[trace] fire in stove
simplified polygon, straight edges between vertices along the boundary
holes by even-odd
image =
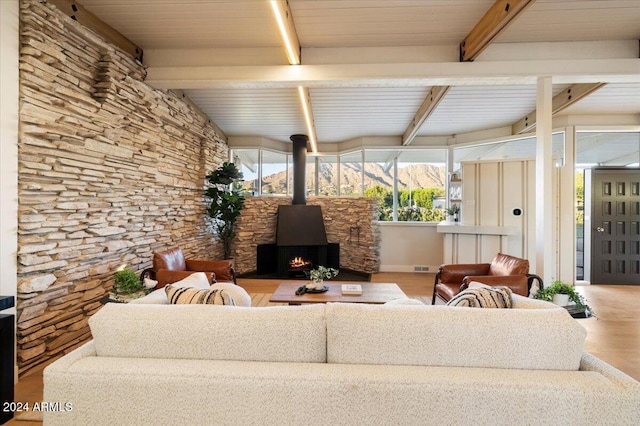
[[[302,270],[313,267],[312,266],[312,262],[309,260],[304,259],[301,257],[295,257],[289,261],[289,266],[291,270]]]

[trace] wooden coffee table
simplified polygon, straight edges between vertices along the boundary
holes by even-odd
[[[383,283],[325,282],[329,290],[323,293],[306,293],[302,295],[296,295],[295,293],[298,288],[303,285],[309,283],[309,281],[299,281],[297,282],[287,282],[281,283],[268,301],[276,303],[287,303],[290,305],[299,305],[305,303],[319,303],[336,302],[359,303],[382,304],[395,299],[407,297],[396,283]],[[362,286],[362,295],[356,296],[341,295],[341,284],[358,284]]]

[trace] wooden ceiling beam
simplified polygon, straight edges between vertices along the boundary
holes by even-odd
[[[472,61],[523,11],[536,0],[496,0],[496,1],[460,44],[460,62]],[[433,87],[411,122],[403,135],[402,144],[409,145],[415,137],[419,129],[422,125],[435,110],[450,88],[450,86],[436,86]]]
[[[85,27],[98,34],[111,43],[123,50],[142,63],[143,57],[143,49],[136,45],[127,38],[93,14],[87,10],[80,4],[73,0],[48,0],[48,2],[56,6],[59,10]]]
[[[467,62],[475,60],[480,54],[485,49],[493,42],[495,38],[499,35],[528,7],[536,0],[496,0],[495,2],[460,44],[460,62]]]
[[[425,99],[412,120],[402,137],[402,145],[408,145],[412,142],[421,126],[435,110],[438,105],[442,100],[451,87],[449,86],[435,86],[431,88],[429,95]]]
[[[276,18],[277,24],[285,45],[285,51],[290,64],[293,65],[297,65],[301,64],[301,49],[292,13],[287,0],[271,0],[270,2]]]
[[[576,102],[582,99],[599,89],[605,85],[605,83],[581,83],[572,85],[553,98],[552,103],[552,115],[554,115],[570,106]],[[512,135],[521,134],[531,130],[536,126],[536,110],[534,110],[512,125]]]

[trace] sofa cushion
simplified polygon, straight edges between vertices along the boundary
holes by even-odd
[[[578,370],[587,331],[562,308],[540,309],[462,309],[446,306],[409,306],[350,304],[327,304],[327,357],[329,363],[416,365],[449,366],[496,368],[565,370]]]
[[[224,289],[212,289],[204,290],[192,288],[175,288],[170,284],[165,287],[167,298],[170,304],[210,304],[235,306],[235,302],[232,296],[230,296]]]
[[[512,291],[508,288],[476,288],[465,290],[459,293],[450,300],[447,304],[449,306],[468,307],[487,308],[511,308],[512,303],[511,300]]]
[[[184,359],[208,359],[286,362],[326,362],[326,329],[324,315],[325,305],[256,307],[241,307],[209,305],[114,304],[109,302],[88,320],[98,356]]]
[[[236,306],[240,306],[251,307],[251,297],[241,286],[230,283],[217,283],[205,288],[216,289],[224,289],[234,300]],[[167,295],[164,288],[155,290],[142,298],[132,300],[130,303],[139,304],[168,304]],[[175,288],[180,282],[172,284]]]

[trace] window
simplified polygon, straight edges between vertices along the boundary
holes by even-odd
[[[238,167],[243,174],[242,188],[244,188],[248,195],[258,195],[259,191],[258,181],[259,171],[259,160],[260,150],[256,149],[243,149],[239,150],[233,150],[232,155],[233,161]]]
[[[438,222],[445,219],[445,211],[438,200],[443,200],[445,195],[446,173],[446,150],[431,149],[433,150],[418,150],[402,151],[397,159],[398,199],[397,221],[417,221]]]
[[[362,182],[363,160],[362,150],[354,152],[340,155],[340,195],[345,196],[362,196]]]
[[[454,151],[454,165],[453,170],[459,170],[461,167],[460,163],[466,161],[491,160],[518,159],[535,159],[536,155],[536,137],[528,137],[523,138],[456,148]],[[552,134],[552,157],[561,161],[564,157],[564,132]]]
[[[379,198],[379,220],[386,221],[396,220],[403,221],[441,221],[445,219],[444,203],[446,175],[445,169],[446,155],[446,149],[406,149],[402,150],[365,150],[365,196]],[[394,176],[397,177],[397,193],[394,193]]]
[[[381,149],[362,150],[336,155],[307,155],[306,186],[307,195],[332,196],[366,196],[379,198],[379,220],[390,221],[396,220],[407,221],[440,221],[445,219],[444,209],[446,149],[426,148]],[[244,175],[243,187],[249,191],[249,195],[291,195],[293,188],[293,173],[292,158],[290,154],[261,149],[237,149],[232,152],[234,160],[240,167]],[[394,176],[397,176],[398,193],[394,194]]]
[[[261,165],[262,169],[262,184],[261,195],[287,195],[287,186],[289,170],[288,171],[287,154],[265,150],[261,150],[262,156],[262,161]]]
[[[337,156],[334,155],[316,156],[318,166],[317,170],[318,178],[318,184],[317,195],[324,196],[333,196],[338,195],[337,170]]]
[[[394,220],[394,198],[393,189],[394,169],[396,160],[400,153],[398,150],[365,150],[365,161],[364,196],[369,197],[376,197],[379,199],[378,206],[378,219],[384,221],[390,221]]]

